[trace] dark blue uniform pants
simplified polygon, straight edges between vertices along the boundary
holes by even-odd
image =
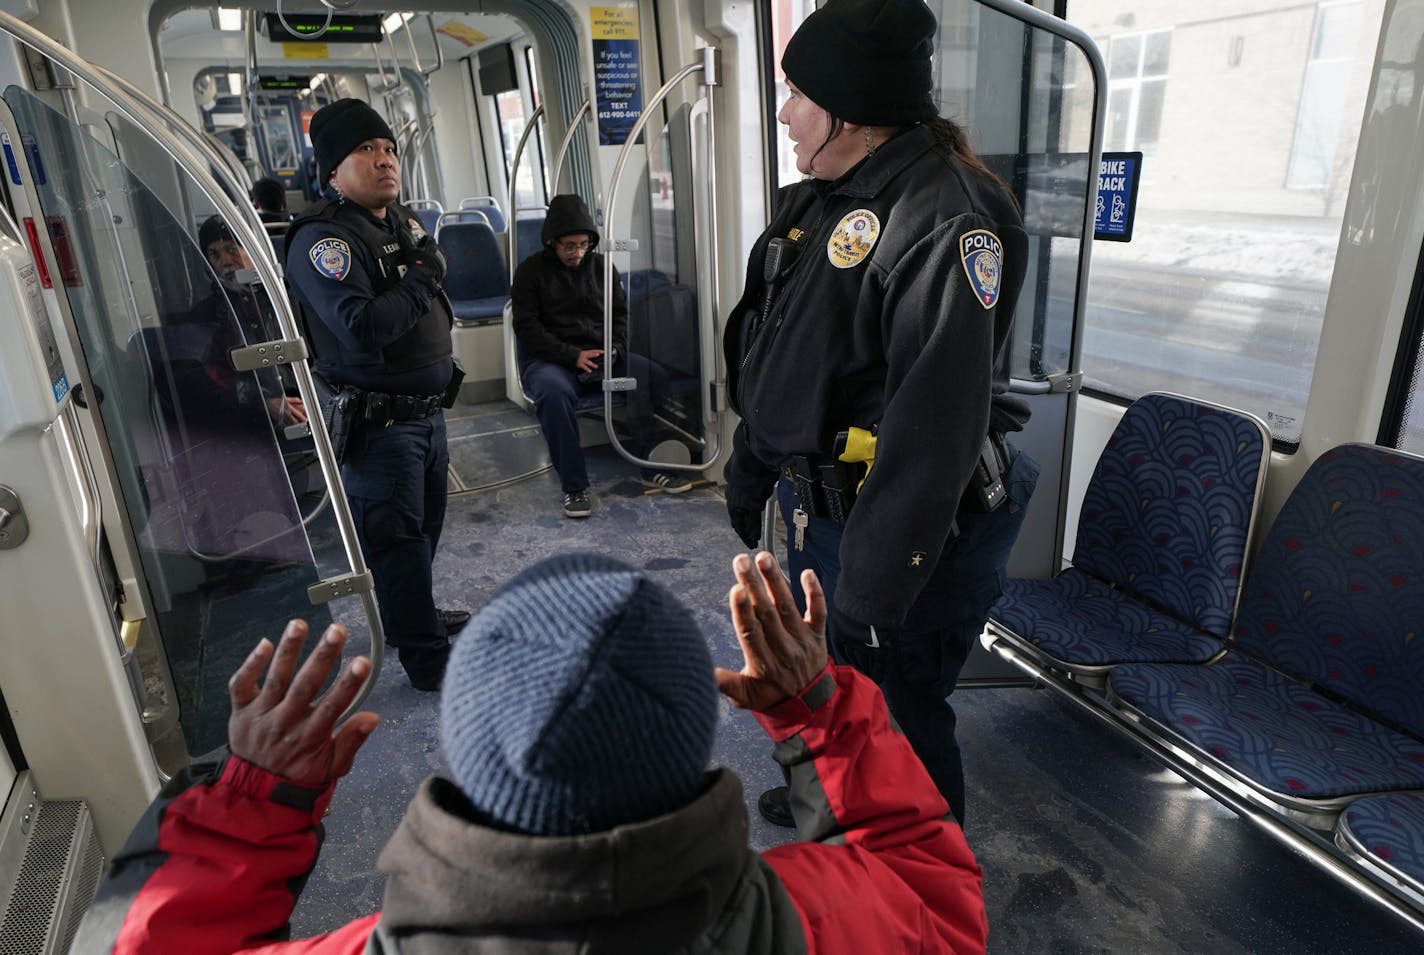
[[[443,412],[421,420],[392,423],[386,427],[367,427],[358,434],[341,472],[365,560],[373,574],[376,595],[387,642],[398,649],[400,662],[413,679],[437,678],[443,671],[450,647],[433,599],[432,563],[442,529],[447,500],[448,453]]]
[[[534,405],[563,493],[586,490],[590,485],[580,439],[577,417],[580,398],[602,398],[602,381],[580,383],[575,372],[561,365],[534,358],[527,364],[521,374],[522,387]],[[654,390],[654,376],[667,375],[657,364],[640,355],[635,354],[616,362],[614,376],[632,375],[640,384],[634,391],[622,393],[627,396],[627,425],[631,432],[627,450],[640,458],[650,451],[652,429],[651,396]]]
[[[879,635],[883,653],[881,685],[889,710],[962,825],[965,817],[965,794],[961,754],[955,738],[956,716],[947,699],[1003,585],[1008,557],[1022,524],[1028,500],[1039,475],[1036,461],[1015,450],[1005,481],[1009,500],[990,514],[961,509],[957,519],[959,534],[947,543],[929,580],[909,611],[903,626]],[[788,564],[798,605],[805,610],[797,579],[806,567],[816,570],[830,607],[834,607],[834,594],[841,568],[840,551],[843,527],[828,519],[812,518],[805,534],[804,550],[795,550],[792,512],[797,505],[793,484],[783,479],[777,487],[778,502],[788,530]]]

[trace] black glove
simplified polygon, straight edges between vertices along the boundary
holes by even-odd
[[[401,229],[402,243],[405,248],[408,266],[422,270],[438,287],[447,273],[447,266],[445,258],[434,238],[428,234],[416,242],[412,243],[405,239],[406,232]]]
[[[887,651],[885,638],[889,634],[855,620],[837,609],[833,613],[831,632],[838,657],[877,683],[882,683]]]
[[[737,506],[729,501],[727,505],[731,526],[738,536],[749,549],[756,547],[759,542],[762,528],[762,515],[760,511],[750,509]]]

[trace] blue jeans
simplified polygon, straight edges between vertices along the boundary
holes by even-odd
[[[981,513],[963,507],[957,516],[959,534],[947,542],[931,575],[900,628],[880,635],[883,655],[881,686],[891,713],[961,824],[966,816],[962,758],[955,737],[956,716],[948,700],[969,653],[1003,587],[1009,554],[1024,520],[1027,503],[1039,475],[1036,461],[1015,449],[1005,479],[1008,501],[993,512]],[[815,569],[831,609],[841,568],[840,551],[844,527],[825,518],[810,518],[802,551],[795,550],[792,512],[797,505],[793,484],[783,479],[777,487],[778,503],[788,530],[788,569],[794,583],[804,568]],[[799,608],[805,610],[799,587],[793,586]]]
[[[525,392],[533,402],[555,471],[559,475],[562,492],[568,493],[586,490],[590,484],[580,438],[577,417],[580,399],[603,396],[601,381],[579,382],[576,372],[564,366],[534,358],[526,364],[521,373],[521,381]],[[638,389],[625,393],[627,404],[626,423],[630,431],[628,450],[636,456],[643,457],[653,447],[651,398],[655,376],[666,376],[665,371],[642,355],[632,354],[617,361],[613,369],[615,377],[630,375],[639,381]]]
[[[402,665],[414,679],[437,678],[443,672],[450,645],[433,599],[432,563],[443,525],[447,500],[448,451],[443,411],[425,419],[393,423],[386,427],[365,427],[355,437],[341,472],[364,557],[372,573],[386,642],[397,648]]]

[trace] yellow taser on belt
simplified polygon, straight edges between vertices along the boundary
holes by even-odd
[[[858,493],[874,463],[877,439],[875,431],[852,426],[847,430],[837,434],[835,451],[837,459],[847,463],[865,463],[866,472],[855,486]]]

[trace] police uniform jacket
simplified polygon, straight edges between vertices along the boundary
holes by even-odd
[[[837,432],[879,426],[875,460],[844,528],[836,610],[877,628],[900,626],[953,532],[955,517],[992,420],[996,431],[1019,429],[1028,411],[996,377],[1025,270],[1027,240],[1016,205],[1003,186],[955,160],[923,125],[898,134],[836,182],[807,180],[781,190],[776,218],[752,249],[745,294],[729,318],[726,342],[731,402],[743,419],[726,472],[729,504],[759,510],[791,455],[831,457]],[[774,237],[793,238],[800,253],[782,275],[769,308],[762,262]]]
[[[427,234],[411,211],[393,202],[381,220],[355,203],[344,200],[332,190],[293,222],[287,242],[287,278],[302,309],[306,332],[316,354],[315,370],[331,383],[396,394],[423,396],[440,394],[450,381],[453,365],[450,333],[452,311],[441,287],[427,271],[407,264],[415,244]]]
[[[574,370],[581,350],[604,349],[604,258],[596,250],[600,236],[591,218],[571,203],[551,203],[541,234],[545,247],[520,263],[515,272],[511,287],[512,323],[522,350],[522,362],[540,359]],[[628,310],[626,296],[615,270],[612,303],[613,344],[626,356],[628,335]],[[560,236],[585,233],[592,245],[577,267],[567,268],[549,244]]]
[[[387,875],[383,909],[316,938],[288,941],[289,919],[321,846],[320,824],[333,792],[299,787],[238,757],[185,769],[164,788],[116,858],[76,938],[74,951],[228,953],[252,950],[330,955],[437,953],[622,955],[643,952],[715,955],[855,955],[892,951],[963,955],[984,952],[987,932],[980,868],[921,763],[891,721],[878,687],[851,668],[829,666],[797,696],[758,716],[787,772],[799,818],[798,841],[758,854],[747,846],[747,818],[741,782],[725,768],[708,774],[703,790],[687,805],[651,819],[578,836],[532,836],[489,827],[452,782],[434,777],[423,782],[377,864]]]

